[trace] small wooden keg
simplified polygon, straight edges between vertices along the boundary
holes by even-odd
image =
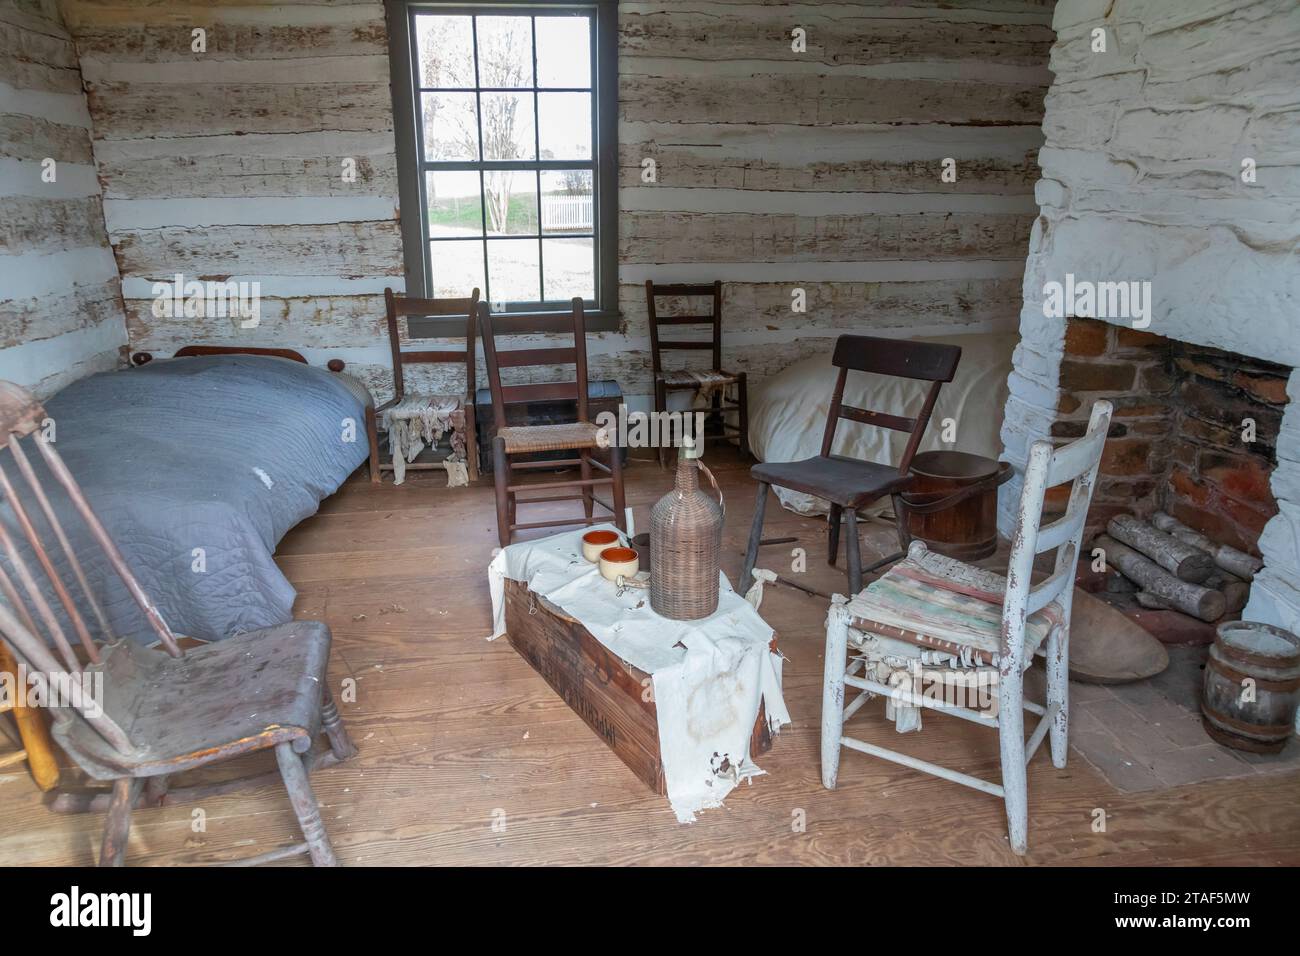
[[[954,451],[931,451],[915,455],[909,469],[912,481],[907,490],[895,500],[895,508],[901,505],[910,537],[924,542],[930,550],[965,561],[973,561],[993,554],[997,546],[997,487],[1012,476],[1010,464],[972,454]]]
[[[1300,637],[1284,629],[1257,622],[1233,621],[1218,625],[1205,670],[1202,700],[1204,728],[1218,742],[1236,749],[1260,753],[1279,753],[1295,731],[1295,720],[1300,697]]]

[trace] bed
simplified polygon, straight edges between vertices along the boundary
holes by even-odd
[[[68,386],[45,403],[57,448],[141,582],[175,632],[210,641],[291,620],[296,591],[272,560],[275,546],[292,527],[310,515],[368,456],[364,425],[366,389],[333,372],[274,354],[194,354],[189,357],[147,363],[135,369],[97,374]],[[73,541],[80,555],[92,558],[86,572],[102,598],[115,632],[147,641],[153,638],[126,592],[89,542]],[[71,503],[56,499],[62,513]]]
[[[963,349],[954,381],[943,386],[919,451],[942,449],[961,451],[996,459],[1001,451],[1000,428],[1008,393],[1007,382],[1018,337],[1015,332],[941,336],[917,340],[955,344]],[[836,375],[832,374],[829,351],[797,362],[753,389],[750,402],[750,446],[758,461],[795,461],[819,455]],[[852,406],[911,416],[919,412],[928,383],[853,372],[847,380],[843,401]],[[878,463],[897,463],[901,458],[907,434],[841,420],[832,453]],[[826,513],[826,503],[809,495],[783,488],[772,488],[785,508],[803,514]],[[944,420],[951,418],[955,423],[953,441],[944,441]],[[874,508],[877,512],[890,506],[887,497]]]

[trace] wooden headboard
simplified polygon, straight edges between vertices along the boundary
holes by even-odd
[[[175,352],[173,357],[187,357],[213,355],[244,354],[270,356],[284,358],[304,364],[309,364],[304,356],[296,350],[284,348],[273,348],[244,346],[187,345]],[[147,352],[136,352],[131,357],[132,364],[139,366],[152,361],[153,355]],[[327,362],[327,368],[335,373],[343,371],[345,364],[341,359],[332,359]]]
[[[293,349],[235,346],[188,345],[178,350],[173,357],[184,357],[214,355],[237,354],[264,355],[285,358],[308,365],[306,358],[300,353]]]

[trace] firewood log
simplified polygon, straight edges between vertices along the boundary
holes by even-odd
[[[1181,580],[1137,551],[1107,535],[1100,535],[1094,544],[1104,550],[1106,562],[1140,585],[1142,589],[1176,609],[1208,622],[1215,621],[1225,613],[1226,601],[1223,593]]]
[[[1243,610],[1248,600],[1250,587],[1248,583],[1228,572],[1219,570],[1201,585],[1224,593],[1226,603],[1226,613],[1232,614]]]
[[[1183,581],[1199,584],[1215,572],[1216,567],[1213,558],[1206,552],[1153,527],[1129,515],[1121,515],[1111,519],[1106,528],[1112,537],[1135,549]]]
[[[1170,605],[1166,602],[1146,591],[1138,591],[1135,596],[1137,602],[1141,607],[1154,610],[1166,610],[1170,609]]]
[[[1250,581],[1265,566],[1262,560],[1232,547],[1216,543],[1204,535],[1188,527],[1163,511],[1152,514],[1151,522],[1156,528],[1209,553],[1220,568],[1231,573],[1245,581]]]

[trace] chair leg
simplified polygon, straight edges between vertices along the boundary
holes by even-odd
[[[612,483],[612,502],[615,512],[613,520],[617,528],[626,534],[627,529],[626,503],[623,476],[622,449],[617,445],[611,445],[609,449],[609,461]]]
[[[499,543],[503,548],[509,545],[511,538],[511,521],[508,486],[509,482],[509,468],[504,439],[498,436],[493,439],[493,454],[495,497]]]
[[[860,547],[856,512],[854,508],[848,507],[844,512],[846,528],[846,538],[845,545],[847,561],[847,580],[851,596],[858,594],[863,588],[862,577]]]
[[[656,381],[654,397],[656,417],[662,427],[657,429],[659,442],[658,455],[660,466],[665,468],[668,463],[668,449],[671,439],[671,430],[664,414],[666,410],[666,387],[662,381]]]
[[[905,554],[909,549],[912,538],[908,526],[908,517],[906,509],[899,495],[892,495],[891,499],[896,523],[896,530],[901,549]]]
[[[369,447],[369,475],[371,484],[379,484],[381,480],[379,450],[377,428],[377,416],[373,406],[367,406],[365,413],[365,423]]]
[[[1011,849],[1018,855],[1023,855],[1027,848],[1027,777],[1025,761],[1023,694],[1023,681],[1018,661],[1003,661],[999,678],[999,733],[1002,781]],[[1013,636],[1013,640],[1021,640],[1020,636]]]
[[[357,751],[343,723],[332,695],[327,686],[322,688],[322,703],[321,708],[322,727],[327,737],[333,754],[340,761],[345,760],[355,755]]]
[[[582,485],[583,505],[586,519],[590,523],[594,513],[594,501],[592,485]],[[581,477],[584,481],[588,481],[592,478],[591,452],[584,448],[580,453],[580,471]],[[618,454],[618,448],[611,445],[611,456],[615,458]]]
[[[479,453],[475,415],[475,410],[472,401],[464,407],[464,437],[468,479],[471,483],[476,482],[479,477]]]
[[[1068,657],[1069,623],[1068,618],[1064,624],[1053,629],[1048,636],[1046,649],[1047,665],[1047,693],[1046,702],[1049,710],[1055,705],[1058,709],[1049,730],[1052,762],[1055,767],[1062,768],[1066,766],[1068,754],[1068,707],[1069,701],[1068,678]]]
[[[308,775],[301,756],[294,751],[292,742],[281,742],[275,749],[282,778],[305,839],[314,865],[319,866],[338,866],[337,861],[320,816],[319,806],[310,785]]]
[[[749,429],[748,414],[747,384],[746,373],[738,373],[737,380],[738,424],[739,434],[739,447],[742,455],[751,456],[748,440],[748,433]]]
[[[129,837],[132,811],[139,797],[144,782],[142,778],[119,778],[113,781],[112,795],[102,838],[99,862],[99,867],[120,867],[124,865],[126,848]]]
[[[827,562],[829,566],[834,567],[838,556],[840,533],[843,516],[842,506],[835,504],[831,504],[828,516],[828,555]]]
[[[756,564],[761,540],[766,502],[769,488],[769,484],[764,482],[758,482],[755,507],[750,536],[740,578],[740,593],[745,594],[753,584],[753,570]]]
[[[828,615],[824,661],[824,683],[822,708],[821,755],[821,773],[823,786],[828,789],[836,788],[841,751],[844,705],[844,694],[849,614],[842,604],[832,604]]]

